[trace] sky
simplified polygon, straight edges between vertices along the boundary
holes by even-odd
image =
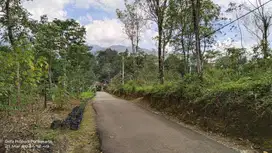
[[[76,20],[86,27],[87,34],[86,35],[87,43],[91,45],[98,45],[104,47],[108,47],[112,45],[120,45],[129,46],[130,42],[127,38],[123,31],[123,26],[121,22],[117,19],[115,11],[117,8],[124,9],[124,0],[35,0],[31,1],[24,1],[23,6],[32,14],[32,18],[39,20],[41,15],[47,14],[50,20],[56,18],[63,19],[72,18]],[[217,38],[217,45],[214,45],[218,48],[222,48],[230,46],[241,47],[240,35],[237,35],[238,31],[229,31],[229,27],[228,27],[222,31],[227,33],[226,35],[216,34]],[[156,48],[156,44],[153,38],[158,34],[154,29],[146,29],[143,34],[140,43],[140,47],[150,49]],[[242,27],[243,43],[245,46],[243,47],[251,47],[257,40],[249,34],[246,29]],[[212,0],[222,8],[222,11],[226,10],[230,2],[233,2],[233,0]],[[224,15],[235,20],[235,16],[232,14],[228,14],[224,13]],[[236,3],[242,3],[246,0],[235,0]],[[262,0],[264,4],[267,0]],[[272,2],[268,5],[272,6]],[[229,21],[225,21],[226,23]],[[256,0],[249,0],[252,1]]]

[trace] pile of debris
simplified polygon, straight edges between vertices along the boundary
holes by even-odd
[[[84,109],[86,107],[76,106],[72,111],[65,120],[55,120],[51,123],[51,127],[49,128],[53,129],[62,128],[60,129],[65,129],[78,130],[81,122],[82,120]]]

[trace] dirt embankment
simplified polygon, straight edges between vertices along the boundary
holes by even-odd
[[[259,116],[249,108],[250,104],[246,103],[224,103],[224,98],[226,97],[218,96],[218,103],[195,102],[197,103],[187,101],[181,98],[170,95],[166,97],[157,95],[147,94],[136,94],[114,93],[116,96],[125,98],[126,99],[133,99],[141,97],[144,102],[152,108],[165,114],[172,116],[185,123],[195,125],[206,131],[210,131],[216,133],[235,139],[243,141],[250,141],[254,143],[251,147],[261,152],[265,151],[270,153],[272,150],[272,117],[266,114]]]

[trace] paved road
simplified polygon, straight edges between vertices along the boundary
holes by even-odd
[[[97,113],[97,122],[98,130],[102,143],[102,149],[103,153],[235,153],[237,152],[191,130],[170,121],[160,116],[143,109],[132,103],[124,100],[118,99],[105,92],[98,92],[95,99],[94,108]]]

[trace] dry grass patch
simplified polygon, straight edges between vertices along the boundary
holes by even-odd
[[[95,114],[91,104],[90,102],[86,105],[85,110],[83,116],[82,122],[81,122],[79,130],[75,131],[69,131],[67,134],[67,135],[69,139],[69,152],[74,153],[100,153],[100,149],[99,140],[98,136],[96,132],[95,118]]]
[[[100,153],[100,148],[99,139],[96,131],[95,118],[95,114],[90,101],[87,103],[84,111],[83,118],[81,122],[79,130],[75,131],[67,129],[58,129],[54,130],[50,129],[50,126],[53,121],[57,119],[64,120],[73,108],[80,105],[80,100],[70,100],[63,108],[59,108],[52,102],[48,102],[48,108],[43,110],[43,103],[37,103],[28,109],[21,111],[11,112],[9,116],[6,112],[0,112],[0,151],[1,153],[2,144],[1,139],[13,139],[36,140],[53,140],[53,147],[48,150],[43,150],[42,152],[55,153],[55,152],[76,153]],[[41,151],[36,150],[35,153],[41,152]]]
[[[53,140],[54,142],[53,152],[79,153],[100,153],[100,145],[98,136],[96,132],[95,115],[94,111],[92,107],[91,102],[88,102],[86,105],[81,123],[79,129],[75,131],[67,129],[65,130],[58,129],[54,130],[47,128],[39,131],[40,138],[43,139],[49,140]],[[70,111],[58,111],[58,113],[61,117],[63,119],[69,114],[71,110],[70,108]],[[72,106],[74,107],[77,106],[78,102],[74,101]],[[63,114],[67,114],[64,117]]]

